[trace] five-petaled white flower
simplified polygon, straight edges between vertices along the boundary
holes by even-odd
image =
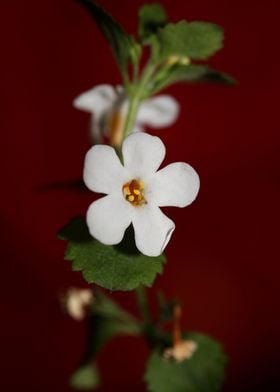
[[[118,244],[123,238],[125,231],[132,222],[134,228],[136,245],[140,252],[149,256],[157,256],[161,254],[169,241],[176,225],[158,207],[168,206],[187,207],[195,198],[199,189],[199,178],[196,172],[190,165],[180,162],[170,164],[161,170],[157,171],[165,156],[165,147],[160,138],[144,133],[133,133],[124,140],[122,147],[123,166],[112,146],[100,145],[93,146],[86,155],[84,169],[84,182],[90,190],[107,195],[92,203],[87,212],[87,224],[91,235],[104,244],[111,245]]]
[[[101,143],[104,136],[108,137],[111,145],[120,145],[123,137],[123,131],[128,110],[129,102],[122,86],[115,87],[105,84],[99,85],[83,93],[76,98],[73,103],[74,107],[91,113],[91,130],[92,138],[95,143]],[[179,104],[174,98],[168,95],[160,95],[146,100],[141,103],[136,119],[133,131],[143,131],[145,125],[157,128],[168,126],[174,123],[178,117],[179,109]]]

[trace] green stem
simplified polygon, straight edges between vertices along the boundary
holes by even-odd
[[[123,139],[125,139],[132,131],[133,127],[135,123],[137,113],[140,103],[140,99],[138,95],[139,94],[134,93],[136,94],[129,100],[129,106],[126,120],[123,133]]]
[[[137,63],[133,65],[133,83],[137,83],[138,82],[139,70],[139,64],[137,61]]]
[[[130,81],[126,70],[125,69],[122,73],[122,77],[124,82],[124,85],[126,89],[129,87],[130,83]]]
[[[142,77],[138,85],[134,86],[130,95],[129,100],[129,106],[126,120],[123,133],[123,140],[131,133],[134,125],[139,107],[144,97],[150,80],[155,70],[154,64],[150,63],[146,66],[143,72]]]
[[[144,323],[146,326],[150,324],[151,322],[150,313],[147,296],[146,291],[146,290],[143,286],[139,286],[136,290],[136,296],[140,312],[142,318]]]

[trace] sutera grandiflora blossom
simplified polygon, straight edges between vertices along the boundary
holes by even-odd
[[[92,147],[86,155],[84,169],[84,182],[91,191],[105,194],[105,196],[92,203],[88,209],[86,219],[89,230],[92,236],[104,244],[111,245],[120,243],[128,226],[132,223],[135,234],[135,243],[140,252],[148,256],[157,256],[161,254],[168,243],[175,228],[175,223],[161,211],[160,207],[168,206],[185,207],[192,203],[196,197],[199,189],[199,177],[195,170],[187,163],[179,162],[170,164],[163,168],[158,170],[165,156],[165,147],[160,138],[144,133],[133,133],[124,140],[122,147],[123,164],[120,160],[113,147],[105,145],[97,145]]]
[[[76,98],[73,103],[75,108],[91,113],[91,121],[90,125],[92,138],[93,142],[102,144],[104,136],[109,140],[111,145],[116,146],[120,145],[122,141],[124,128],[129,106],[129,100],[122,86],[115,87],[105,84],[99,85],[83,93]],[[170,126],[177,120],[179,112],[179,105],[177,101],[169,95],[159,95],[145,100],[140,104],[133,128],[133,132],[144,131],[144,127],[147,126],[154,128],[160,128]]]

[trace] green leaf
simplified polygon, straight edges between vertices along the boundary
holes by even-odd
[[[168,84],[176,82],[210,82],[224,84],[234,84],[235,80],[230,76],[224,73],[211,69],[205,65],[200,65],[193,64],[185,66],[183,65],[176,66],[170,73],[167,79]]]
[[[170,360],[164,359],[160,350],[155,350],[148,361],[145,379],[148,385],[148,390],[152,392],[215,392],[220,391],[224,378],[224,371],[226,360],[225,355],[220,344],[205,335],[194,333],[189,333],[184,338],[194,340],[197,344],[197,349],[189,360],[187,359],[180,363]]]
[[[197,82],[202,83],[214,83],[219,84],[232,85],[237,82],[231,76],[221,72],[212,69],[205,65],[189,64],[191,65],[182,65],[178,64],[170,68],[162,77],[155,81],[155,90],[156,92],[172,84],[180,82],[193,83]]]
[[[142,39],[144,41],[151,35],[157,32],[158,29],[165,26],[167,21],[167,15],[163,7],[160,4],[154,3],[152,4],[146,4],[141,7],[139,11],[139,35]]]
[[[98,26],[110,44],[118,64],[122,72],[125,72],[128,61],[130,60],[133,62],[138,61],[140,56],[140,49],[139,45],[135,42],[134,38],[130,36],[125,32],[120,24],[114,20],[110,14],[108,13],[101,7],[94,2],[90,0],[76,0],[80,3],[87,9],[96,22]]]
[[[218,25],[206,22],[191,22],[181,21],[175,24],[168,24],[163,28],[158,30],[158,39],[161,47],[160,54],[160,58],[163,60],[171,56],[185,56],[195,60],[204,60],[212,55],[222,47],[223,35],[223,29]]]
[[[88,364],[86,365],[81,367],[71,376],[70,380],[70,384],[73,388],[81,390],[91,390],[96,389],[99,385],[100,381],[99,380],[99,376],[98,371],[95,365],[93,364]]]
[[[74,219],[60,231],[59,238],[68,240],[68,244],[65,255],[65,259],[72,261],[72,269],[75,271],[81,271],[85,279],[89,283],[93,283],[110,290],[133,290],[142,284],[149,287],[153,284],[155,278],[158,273],[162,273],[165,260],[164,255],[156,257],[149,257],[142,254],[137,250],[134,241],[134,234],[131,228],[127,230],[124,240],[121,244],[114,246],[106,246],[91,237],[88,231],[84,218],[79,217]]]

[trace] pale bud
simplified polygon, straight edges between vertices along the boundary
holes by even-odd
[[[185,66],[189,65],[191,61],[190,60],[187,56],[171,55],[167,60],[167,66],[170,67],[177,64],[181,65],[185,65]]]
[[[65,307],[68,314],[74,319],[79,321],[84,319],[87,313],[87,308],[91,305],[93,304],[94,300],[93,294],[91,290],[89,289],[82,289],[70,288],[67,293],[66,295],[65,302]]]
[[[176,361],[177,362],[181,362],[185,360],[186,359],[190,359],[196,350],[197,348],[197,343],[192,340],[182,340],[173,347],[168,348],[164,351],[163,356],[166,359],[172,359]]]

